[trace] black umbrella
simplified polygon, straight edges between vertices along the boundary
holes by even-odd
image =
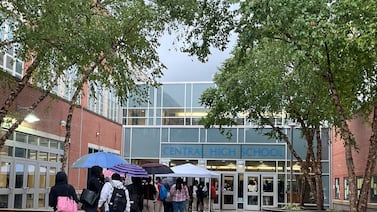
[[[172,169],[169,167],[163,164],[159,163],[147,163],[140,166],[143,168],[148,172],[146,173],[154,175],[157,174],[167,174],[174,173]]]

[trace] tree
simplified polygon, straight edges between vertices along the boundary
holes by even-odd
[[[326,121],[337,129],[344,142],[346,159],[350,185],[350,211],[366,211],[370,188],[370,181],[376,162],[377,140],[376,68],[376,2],[350,1],[328,1],[324,0],[302,1],[286,1],[282,0],[270,1],[255,1],[240,1],[237,12],[239,20],[236,30],[239,34],[238,45],[233,57],[222,69],[228,72],[234,71],[239,74],[238,81],[225,82],[224,77],[217,77],[215,82],[219,85],[217,90],[211,91],[216,97],[206,99],[211,93],[207,93],[203,99],[206,104],[211,107],[216,104],[217,112],[223,111],[222,116],[215,114],[215,110],[211,109],[209,116],[219,117],[212,120],[220,124],[226,123],[223,117],[235,115],[239,110],[247,111],[250,118],[259,118],[252,114],[261,111],[268,111],[273,112],[277,109],[284,109],[296,120],[300,117],[312,129],[316,129],[322,121]],[[369,153],[361,191],[357,194],[356,180],[352,153],[358,149],[358,144],[348,126],[347,122],[357,115],[365,117],[366,121],[370,116],[372,134],[370,138]],[[257,55],[261,48],[270,48],[270,54],[281,59],[279,62],[265,54],[272,62],[268,62],[266,58]],[[249,71],[254,68],[253,73],[258,72],[258,79],[266,84],[257,83],[255,78],[237,70],[243,68]],[[254,80],[244,87],[245,94],[235,87],[249,77]],[[252,99],[245,102],[235,98],[234,90],[239,91],[237,94]],[[273,52],[284,50],[285,58]],[[286,85],[280,85],[277,81],[280,77]],[[274,85],[276,89],[274,93],[269,92]],[[274,98],[281,99],[280,104],[275,102]],[[233,63],[228,71],[228,63]],[[248,55],[255,55],[251,59]],[[231,103],[237,106],[230,107]],[[275,62],[281,66],[276,67]],[[287,79],[292,76],[292,81]]]
[[[90,84],[114,91],[121,103],[134,93],[142,92],[135,84],[141,75],[145,84],[158,85],[157,79],[162,75],[162,71],[165,67],[160,61],[156,50],[159,45],[158,38],[166,32],[179,31],[183,30],[179,37],[188,42],[181,49],[205,61],[211,46],[222,48],[228,39],[220,23],[203,34],[196,29],[200,27],[208,28],[212,23],[227,22],[226,26],[231,26],[232,16],[227,14],[229,5],[218,0],[209,2],[192,0],[188,1],[142,1],[117,0],[113,1],[85,1],[69,0],[65,1],[45,0],[8,0],[0,4],[0,23],[9,26],[8,36],[0,42],[1,52],[17,46],[17,57],[29,62],[23,77],[11,90],[10,94],[0,109],[0,125],[8,113],[14,101],[28,83],[32,83],[48,93],[50,88],[54,86],[57,81],[68,83],[67,71],[72,69],[75,76],[72,83],[74,92],[67,118],[64,154],[62,161],[62,170],[66,165],[66,159],[69,151],[68,146],[70,135],[70,124],[73,110],[77,105],[76,99],[82,94],[83,87]],[[0,139],[0,149],[5,141],[19,123],[15,123]],[[39,99],[32,106],[38,106]],[[224,18],[217,19],[218,15]]]

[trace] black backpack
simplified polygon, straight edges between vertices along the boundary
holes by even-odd
[[[125,189],[113,187],[113,190],[112,195],[110,200],[109,205],[110,212],[124,212],[126,208],[127,204],[126,194]]]

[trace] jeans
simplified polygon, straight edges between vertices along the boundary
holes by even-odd
[[[173,204],[173,212],[185,212],[185,205],[186,201],[180,201],[178,202],[174,201],[172,202]]]

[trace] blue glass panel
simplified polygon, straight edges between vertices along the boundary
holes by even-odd
[[[217,128],[209,128],[211,129],[207,129],[207,137],[208,141],[206,142],[236,142],[237,140],[237,129],[228,129],[230,128],[224,129],[224,134],[221,134],[220,130]],[[226,134],[227,133],[231,133],[232,136],[228,138]]]
[[[198,142],[199,138],[199,129],[195,128],[172,128],[170,131],[170,141],[173,142]]]
[[[185,85],[183,84],[168,84],[163,86],[163,107],[184,107],[185,93]]]
[[[186,84],[186,103],[185,107],[188,108],[190,108],[192,103],[191,97],[192,93],[192,87],[193,87],[192,83],[188,83],[190,84]],[[188,111],[190,110],[188,109],[187,109]]]
[[[125,157],[130,156],[130,134],[131,130],[129,129],[125,129],[123,130],[124,140],[124,144],[123,149],[124,155]]]
[[[204,128],[200,128],[200,140],[198,141],[202,142],[206,142],[206,131],[208,131]]]
[[[167,128],[162,128],[161,142],[168,142],[169,140],[168,139],[169,129]]]
[[[271,131],[271,129],[265,129],[249,128],[245,128],[245,134],[246,138],[245,141],[247,143],[275,143],[276,141],[276,139],[275,138],[271,138],[265,134]]]
[[[202,94],[207,88],[214,87],[214,84],[212,83],[196,83],[198,84],[193,84],[192,97],[192,107],[202,107],[202,105],[200,103],[200,98]]]
[[[160,129],[158,128],[133,128],[132,131],[132,140],[131,151],[132,157],[140,157],[144,156],[153,157],[159,157],[160,141]]]

